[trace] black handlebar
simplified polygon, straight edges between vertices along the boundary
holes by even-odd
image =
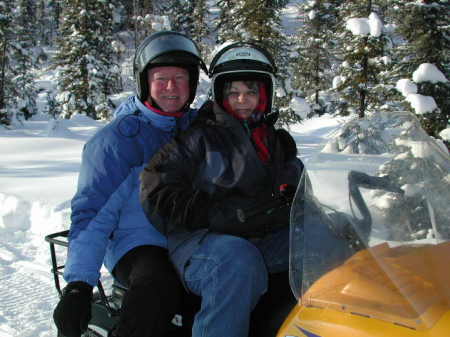
[[[368,189],[380,189],[391,192],[402,193],[403,195],[403,191],[397,185],[393,184],[389,176],[385,176],[379,177],[375,176],[371,176],[365,173],[356,171],[350,171],[348,178],[350,188],[353,186],[360,187]]]
[[[357,228],[358,234],[365,238],[369,237],[372,226],[372,218],[369,210],[360,192],[360,188],[370,189],[371,190],[378,189],[397,193],[404,194],[400,187],[393,183],[388,176],[379,177],[375,176],[371,176],[365,173],[356,171],[350,171],[348,176],[349,188],[349,195],[351,199],[355,204],[361,214],[362,218],[357,220]]]

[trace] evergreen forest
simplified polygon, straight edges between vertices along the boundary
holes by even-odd
[[[111,97],[121,92],[134,90],[132,63],[135,47],[153,31],[168,29],[183,32],[193,38],[199,45],[206,63],[210,62],[214,51],[218,45],[232,41],[248,40],[255,41],[267,48],[274,56],[278,70],[278,82],[276,106],[280,113],[281,123],[287,125],[315,115],[325,114],[342,115],[354,114],[359,118],[382,111],[392,112],[409,110],[416,114],[427,133],[437,138],[450,125],[450,5],[448,0],[177,0],[152,1],[147,0],[0,0],[0,127],[9,127],[38,113],[45,113],[55,118],[69,118],[75,114],[82,114],[95,119],[111,119],[117,104]],[[54,91],[38,85],[35,79],[46,71],[53,71],[55,75]],[[36,97],[45,97],[45,107],[38,107]]]

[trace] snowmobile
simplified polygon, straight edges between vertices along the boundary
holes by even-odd
[[[315,158],[308,160],[292,204],[290,224],[290,272],[272,275],[269,281],[269,291],[261,300],[252,316],[250,337],[341,337],[442,337],[450,335],[450,238],[450,155],[423,132],[410,133],[417,121],[413,119],[410,127],[392,155],[357,155],[337,153],[319,153]],[[113,282],[106,291],[100,281],[92,301],[92,318],[84,337],[106,336],[117,321],[125,288]],[[173,319],[168,336],[189,337],[193,316],[199,303],[198,298],[188,296],[185,307]],[[50,244],[52,267],[56,289],[61,294],[60,276],[64,266],[57,261],[56,246],[67,247],[67,231],[47,235],[46,239]]]
[[[447,150],[423,132],[415,118],[407,118],[409,127],[401,133],[392,152],[381,155],[365,155],[334,153],[320,153],[306,164],[307,169],[300,183],[291,209],[290,262],[290,284],[298,302],[279,330],[277,337],[441,337],[450,336],[450,211],[450,157]]]

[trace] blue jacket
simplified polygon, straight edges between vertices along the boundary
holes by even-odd
[[[81,169],[79,174],[77,191],[72,201],[72,208],[68,255],[63,276],[67,282],[83,281],[95,286],[99,280],[102,262],[110,272],[122,256],[136,246],[145,245],[167,246],[166,238],[162,235],[150,224],[141,207],[139,200],[139,175],[143,167],[160,147],[168,142],[179,131],[187,128],[196,115],[196,110],[190,110],[180,118],[159,115],[146,107],[134,95],[123,102],[116,112],[116,118],[96,133],[85,145],[83,151]]]

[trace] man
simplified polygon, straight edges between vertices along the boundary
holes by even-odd
[[[148,222],[139,202],[139,174],[143,166],[155,152],[181,130],[185,130],[196,116],[196,111],[188,109],[195,96],[199,75],[199,68],[206,69],[195,43],[183,35],[175,32],[166,31],[153,34],[143,41],[136,52],[134,60],[134,74],[138,95],[130,97],[116,110],[116,118],[91,138],[84,147],[77,191],[72,201],[72,212],[68,254],[64,275],[68,283],[54,312],[54,321],[61,334],[67,337],[78,336],[86,329],[91,314],[90,310],[93,287],[98,283],[102,262],[112,274],[116,280],[128,288],[122,304],[121,316],[112,336],[129,337],[163,336],[168,324],[177,310],[182,292],[182,287],[168,259],[166,248],[166,239]]]

